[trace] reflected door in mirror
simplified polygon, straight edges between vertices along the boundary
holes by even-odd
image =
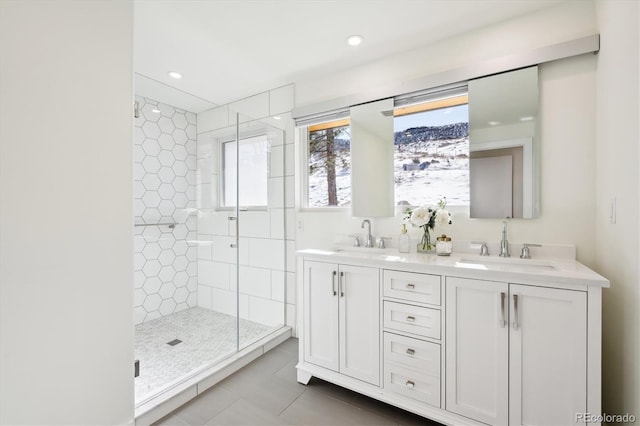
[[[537,194],[538,164],[536,157],[538,152],[536,135],[538,108],[538,70],[536,66],[477,79],[469,81],[469,136],[471,193],[470,198],[470,217],[475,218],[535,218],[538,214],[539,194]],[[509,178],[506,173],[506,165],[498,166],[505,169],[490,170],[485,165],[492,162],[486,158],[497,158],[509,155],[511,159],[511,172]],[[507,200],[505,193],[507,187],[511,187],[511,207],[498,206],[488,207],[491,202],[501,203]],[[508,178],[509,182],[501,181]]]

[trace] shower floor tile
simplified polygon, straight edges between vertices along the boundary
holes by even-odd
[[[140,375],[135,380],[135,400],[137,405],[189,377],[205,367],[209,366],[231,354],[236,351],[236,317],[198,307],[194,307],[158,319],[135,325],[135,358],[140,361]],[[240,342],[245,345],[277,329],[240,318]]]

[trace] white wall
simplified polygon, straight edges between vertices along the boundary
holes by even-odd
[[[376,93],[390,87],[411,86],[414,81],[428,75],[465,66],[492,58],[496,58],[590,35],[595,34],[595,10],[592,0],[570,1],[560,5],[506,21],[455,37],[438,41],[431,45],[415,50],[406,51],[351,69],[338,69],[334,74],[326,73],[296,82],[296,108],[314,104],[353,94]]]
[[[1,215],[0,230],[0,424],[127,424],[133,420],[133,334],[132,295],[133,283],[132,240],[132,3],[128,1],[55,1],[3,0],[0,4],[1,21],[0,106]]]
[[[636,1],[600,1],[597,5],[599,31],[601,35],[601,50],[598,56],[596,170],[597,199],[596,220],[597,241],[596,248],[596,268],[611,281],[611,288],[604,292],[603,371],[603,408],[609,413],[631,413],[640,416],[640,350],[638,345],[640,340],[639,242],[639,191],[640,95],[640,4]],[[617,210],[615,225],[609,222],[611,198],[616,198]]]

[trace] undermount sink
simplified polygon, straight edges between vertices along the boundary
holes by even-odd
[[[456,262],[456,266],[477,269],[497,269],[512,268],[522,270],[556,270],[557,266],[552,261],[546,260],[512,258],[492,257],[463,257]]]

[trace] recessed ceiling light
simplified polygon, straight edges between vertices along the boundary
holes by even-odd
[[[182,77],[182,76],[179,72],[173,71],[171,71],[167,73],[172,78],[177,79],[181,79]]]
[[[521,116],[520,121],[526,122],[527,121],[532,121],[536,118],[532,116],[524,116],[526,117],[522,117]]]
[[[496,126],[500,124],[502,124],[498,121],[490,121],[487,123],[491,126]]]
[[[347,38],[347,43],[351,46],[356,46],[360,45],[363,41],[363,37],[359,35],[352,35]]]

